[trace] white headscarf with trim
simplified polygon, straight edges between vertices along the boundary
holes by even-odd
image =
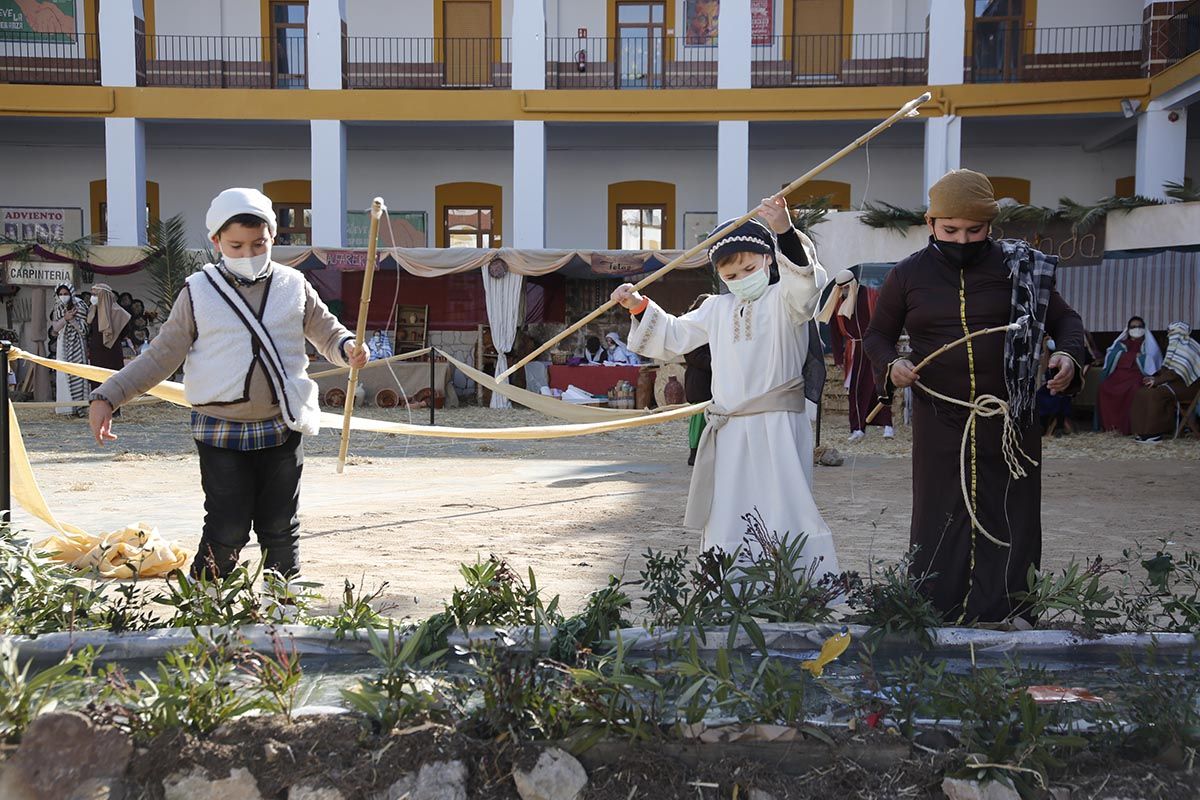
[[[1184,322],[1178,321],[1168,326],[1168,347],[1161,366],[1172,371],[1181,377],[1188,386],[1200,379],[1200,344],[1190,337],[1191,327]]]

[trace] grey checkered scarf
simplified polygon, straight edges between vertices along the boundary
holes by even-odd
[[[1020,327],[1007,331],[1004,352],[1006,386],[1008,391],[1009,412],[1015,421],[1023,423],[1031,421],[1035,413],[1036,379],[1043,343],[1049,300],[1055,285],[1055,272],[1058,262],[1058,256],[1048,256],[1022,240],[1005,240],[999,241],[1012,281],[1011,323],[1021,322]]]

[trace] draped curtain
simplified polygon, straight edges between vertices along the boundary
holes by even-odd
[[[498,353],[495,376],[500,376],[508,367],[506,353],[512,350],[519,321],[523,288],[523,276],[507,269],[500,277],[494,277],[486,266],[481,272],[484,287],[488,318],[493,343]],[[511,401],[496,392],[492,392],[490,408],[511,408]]]

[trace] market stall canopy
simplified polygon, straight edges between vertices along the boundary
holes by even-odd
[[[147,256],[144,248],[124,246],[94,246],[87,248],[87,260],[78,260],[67,251],[50,244],[0,244],[0,263],[16,260],[26,262],[41,262],[70,263],[99,275],[111,276],[132,274],[142,269],[147,261]]]
[[[594,279],[635,276],[656,270],[684,252],[679,250],[638,251],[590,250],[547,250],[500,248],[483,249],[469,248],[399,248],[381,251],[379,269],[396,270],[398,266],[410,274],[420,277],[438,277],[489,268],[494,264],[504,265],[508,271],[525,276],[539,276],[557,272],[569,278]],[[356,272],[366,270],[366,248],[337,249],[313,247],[278,246],[273,249],[274,260],[306,271],[325,270]],[[707,255],[702,253],[682,262],[680,269],[694,269],[708,266]]]

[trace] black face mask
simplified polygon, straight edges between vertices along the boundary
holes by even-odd
[[[978,262],[989,249],[991,243],[989,239],[965,243],[949,242],[931,238],[931,241],[950,263],[961,269]]]

